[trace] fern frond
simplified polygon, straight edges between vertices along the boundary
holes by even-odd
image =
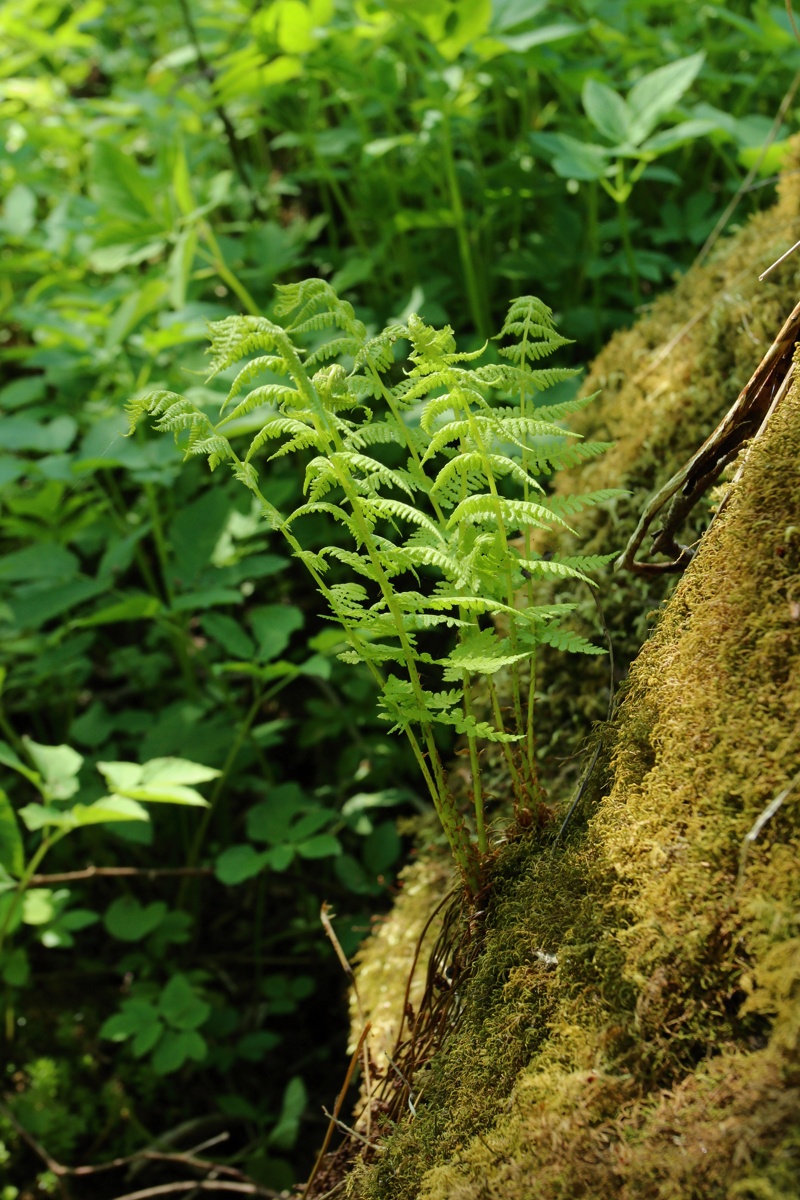
[[[306,358],[305,364],[310,367],[327,361],[332,358],[348,355],[354,356],[358,353],[360,346],[359,341],[349,336],[332,339],[322,344]],[[295,332],[302,332],[301,329]]]
[[[577,578],[595,587],[596,583],[579,569],[563,561],[539,559],[527,559],[521,558],[517,564],[523,573],[531,577],[573,578]]]
[[[566,630],[551,626],[544,626],[537,634],[538,643],[548,645],[560,651],[575,653],[581,653],[589,655],[602,655],[607,653],[606,648],[595,646],[585,638],[571,630]]]
[[[187,448],[187,454],[208,456],[210,466],[212,470],[221,462],[231,458],[233,454],[230,444],[226,438],[220,435],[212,435],[212,436],[195,440],[191,439]]]
[[[469,497],[459,504],[448,519],[447,528],[452,528],[462,522],[473,524],[496,521],[499,513],[505,525],[508,534],[513,530],[529,527],[545,529],[551,528],[554,522],[574,532],[559,512],[555,512],[549,499],[549,507],[531,501],[515,500],[481,494]]]
[[[293,402],[302,401],[300,394],[295,388],[279,384],[267,384],[253,390],[219,423],[223,424],[236,419],[265,404],[277,404],[283,402]]]
[[[582,410],[595,400],[600,393],[596,392],[586,396],[579,397],[553,405],[539,407],[536,411],[538,417],[543,420],[559,422],[569,416]]]
[[[284,375],[288,373],[287,366],[283,358],[275,355],[261,355],[247,363],[237,374],[229,390],[227,397],[222,406],[221,413],[225,410],[226,406],[234,400],[248,383],[264,371],[269,371],[275,374]]]
[[[350,582],[332,585],[327,589],[331,605],[337,617],[343,617],[347,620],[360,619],[365,615],[366,610],[364,606],[368,598],[366,589],[360,584]]]
[[[356,665],[362,662],[370,662],[380,665],[387,662],[402,664],[404,660],[403,652],[400,648],[392,647],[382,643],[366,642],[361,644],[358,651],[354,650],[349,650],[338,653],[337,658],[341,661],[349,664]]]
[[[448,714],[443,714],[438,717],[438,722],[452,726],[459,734],[499,743],[512,743],[522,741],[525,734],[510,734],[504,731],[500,731],[488,722],[477,720],[474,716],[465,714],[457,709]]]
[[[349,431],[344,439],[345,449],[359,451],[371,445],[380,444],[405,444],[405,439],[394,421],[390,419],[362,425]]]
[[[587,571],[598,570],[612,562],[618,557],[618,552],[615,551],[609,554],[599,555],[573,556],[562,558],[558,560],[564,565],[577,568],[582,571]]]
[[[159,417],[174,404],[182,403],[186,406],[186,410],[196,411],[193,404],[178,394],[167,390],[153,390],[128,400],[125,406],[129,421],[128,437],[134,432],[140,419],[144,416]]]
[[[597,491],[581,495],[555,496],[548,497],[548,505],[552,513],[560,517],[573,515],[588,507],[592,507],[630,494],[626,489],[602,489]]]
[[[573,368],[555,368],[551,367],[534,369],[522,368],[501,363],[496,363],[477,368],[473,373],[477,381],[484,386],[511,393],[515,392],[528,395],[544,391],[558,383],[575,377],[580,371]]]
[[[358,370],[369,363],[379,372],[385,372],[393,365],[394,359],[393,349],[398,339],[407,338],[407,327],[400,324],[394,324],[387,327],[379,334],[369,339],[361,348],[355,357],[354,370]]]
[[[445,667],[443,677],[446,681],[457,681],[462,679],[464,672],[490,675],[530,657],[530,651],[514,652],[510,650],[510,641],[505,638],[499,638],[493,629],[484,629],[458,643],[448,656],[440,661],[440,665]]]
[[[443,543],[444,539],[434,523],[427,515],[411,505],[389,498],[379,497],[362,500],[362,507],[376,517],[398,518],[426,529],[434,538]]]
[[[286,342],[286,335],[280,327],[263,317],[237,315],[209,324],[211,343],[209,352],[211,356],[210,379],[252,354],[281,348]]]
[[[244,460],[249,462],[257,451],[261,449],[268,440],[286,434],[310,439],[309,444],[317,445],[319,451],[324,451],[324,442],[309,425],[294,417],[276,416],[267,422],[252,440]]]

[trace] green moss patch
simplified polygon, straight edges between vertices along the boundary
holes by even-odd
[[[350,1177],[350,1194],[367,1200],[564,1200],[580,1197],[638,1200],[795,1200],[800,1188],[800,794],[791,794],[754,843],[740,873],[742,841],[763,809],[800,769],[800,388],[796,385],[750,450],[730,502],[709,532],[631,671],[626,697],[615,723],[610,783],[585,827],[576,826],[566,846],[548,850],[533,836],[507,845],[496,859],[483,954],[463,992],[461,1024],[431,1066],[416,1081],[419,1114],[396,1128],[379,1160]],[[714,378],[725,408],[756,361],[745,367],[733,345]],[[673,370],[675,391],[709,387],[699,376],[700,347],[690,369]],[[678,410],[671,417],[676,456],[684,458],[698,445],[697,424],[684,447]],[[770,339],[788,308],[778,296],[762,328]],[[630,453],[631,472],[643,461],[648,433]],[[715,423],[719,408],[695,419]],[[641,327],[621,339],[645,338]]]

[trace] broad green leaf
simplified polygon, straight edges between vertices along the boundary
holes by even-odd
[[[123,1001],[120,1012],[114,1014],[103,1023],[100,1030],[100,1037],[120,1043],[132,1036],[150,1041],[150,1049],[164,1030],[156,1009],[149,1001],[132,998]]]
[[[159,1012],[172,1028],[182,1030],[191,1030],[199,1028],[208,1017],[211,1011],[211,1006],[199,996],[190,982],[181,974],[174,974],[163,989],[159,1002]]]
[[[181,589],[188,591],[210,563],[219,538],[229,519],[232,507],[229,497],[222,489],[209,489],[202,493],[199,498],[180,507],[176,516],[169,526],[168,535],[173,554],[173,563],[170,569],[173,580]],[[241,595],[235,592],[233,602],[241,602]]]
[[[7,766],[22,775],[32,783],[38,787],[41,782],[41,775],[36,771],[24,764],[8,744],[4,742],[0,742],[0,764]]]
[[[23,596],[21,589],[12,599],[10,605],[15,621],[21,629],[37,629],[45,623],[106,591],[107,581],[80,577],[74,581],[57,587],[47,587],[28,591]]]
[[[164,1026],[160,1021],[156,1020],[150,1024],[143,1027],[134,1036],[131,1048],[135,1057],[142,1058],[154,1048],[164,1033]]]
[[[241,844],[228,847],[217,859],[215,869],[216,876],[224,885],[233,886],[252,878],[259,874],[267,864],[267,856],[262,852],[258,852],[250,844]]]
[[[213,607],[241,603],[242,597],[240,593],[230,588],[209,588],[184,594],[177,597],[172,604],[172,612],[194,612]]]
[[[140,594],[102,609],[88,617],[74,622],[79,627],[90,627],[144,619],[155,617],[162,609],[162,604],[157,598],[146,594]]]
[[[702,51],[687,57],[679,59],[644,76],[628,92],[627,103],[631,114],[630,139],[636,146],[646,139],[661,119],[674,108],[696,78],[705,60],[705,53]]]
[[[93,190],[98,201],[115,216],[134,223],[150,223],[155,215],[154,197],[156,193],[151,180],[145,177],[135,160],[109,141],[99,141],[94,146],[91,176]]]
[[[29,925],[44,925],[58,913],[52,890],[47,888],[29,888],[24,895],[22,905],[22,922]]]
[[[114,900],[105,913],[104,925],[108,933],[121,941],[132,942],[140,941],[152,932],[160,925],[167,913],[167,905],[159,900],[144,906],[132,895],[126,895]]]
[[[377,826],[365,840],[363,851],[364,864],[375,875],[383,874],[396,863],[401,853],[402,845],[395,823],[391,821],[386,821]]]
[[[133,799],[148,803],[168,803],[196,807],[208,807],[209,803],[199,792],[192,788],[177,784],[159,783],[143,784],[125,790],[124,794]]]
[[[121,345],[143,320],[161,307],[168,290],[168,283],[162,279],[151,279],[140,288],[130,292],[122,302],[106,328],[105,346],[107,350],[112,350]]]
[[[250,615],[250,623],[257,642],[259,661],[264,662],[278,657],[288,645],[293,632],[302,627],[304,620],[302,612],[296,607],[288,605],[272,604],[253,609]]]
[[[297,783],[291,782],[274,787],[269,791],[268,799],[252,807],[247,813],[246,822],[247,835],[250,839],[275,844],[289,839],[290,828],[299,815],[314,807]]]
[[[662,154],[721,128],[718,123],[711,119],[702,119],[698,118],[683,122],[671,128],[660,132],[647,139],[641,146],[642,153]]]
[[[289,1150],[294,1146],[299,1132],[300,1121],[305,1111],[307,1104],[307,1092],[301,1076],[294,1076],[289,1082],[285,1090],[283,1100],[281,1112],[277,1123],[269,1135],[268,1144],[280,1149]]]
[[[32,803],[19,810],[19,816],[29,831],[36,831],[48,825],[68,830],[76,826],[70,810],[63,810],[36,803]]]
[[[296,848],[292,845],[279,845],[274,847],[265,853],[265,858],[268,866],[273,870],[277,872],[281,872],[287,869],[294,859]]]
[[[317,859],[338,856],[342,851],[342,847],[338,838],[329,834],[321,834],[296,844],[296,850],[300,856],[307,859]]]
[[[224,649],[226,653],[242,660],[247,660],[255,656],[255,644],[240,624],[231,617],[224,614],[213,612],[203,614],[200,623],[204,633],[215,641]]]
[[[492,0],[458,0],[452,3],[444,25],[446,36],[438,41],[437,47],[442,55],[450,61],[455,60],[464,49],[487,32],[492,18]]]
[[[25,987],[30,979],[30,966],[27,953],[23,947],[15,947],[14,949],[5,951],[0,957],[0,979],[10,987]]]
[[[129,821],[141,821],[148,822],[150,818],[147,810],[133,799],[121,795],[111,794],[89,805],[78,804],[64,815],[72,818],[76,827],[112,822]]]
[[[608,148],[598,145],[581,142],[567,135],[555,135],[533,134],[530,139],[535,148],[541,148],[551,160],[553,168],[560,177],[582,180],[601,179],[607,172],[609,163]]]
[[[12,876],[20,877],[24,869],[24,856],[22,840],[16,816],[6,793],[0,788],[0,866]]]
[[[616,91],[593,79],[588,79],[584,85],[582,96],[583,105],[588,117],[598,131],[616,145],[627,142],[631,125],[631,114],[625,101]]]
[[[0,226],[9,236],[17,238],[24,238],[34,229],[36,218],[36,197],[34,192],[23,183],[17,183],[8,192],[5,199],[0,220]]]
[[[236,1044],[236,1052],[239,1057],[251,1062],[259,1062],[263,1060],[268,1052],[280,1044],[281,1039],[278,1034],[263,1030],[259,1030],[244,1035]]]
[[[220,776],[220,770],[183,759],[174,757],[163,757],[149,760],[141,767],[141,783],[149,787],[158,784],[171,784],[188,785],[207,782]]]
[[[175,1031],[167,1030],[154,1051],[151,1062],[154,1073],[160,1076],[170,1074],[179,1069],[188,1060],[203,1061],[207,1054],[207,1044],[202,1036],[194,1030]]]
[[[79,571],[79,563],[75,556],[61,545],[52,543],[39,543],[0,557],[0,581],[29,581],[42,579],[53,580],[67,580],[75,577]]]
[[[197,206],[192,193],[191,178],[184,147],[179,143],[175,156],[172,177],[172,189],[180,211],[185,216],[192,214]]]
[[[98,762],[97,767],[115,793],[143,802],[170,803],[200,807],[208,807],[208,801],[192,787],[186,786],[183,781],[202,782],[215,778],[220,774],[217,770],[177,758],[159,758],[142,765],[123,762]]]
[[[35,742],[25,735],[22,741],[35,766],[41,774],[44,793],[47,799],[66,800],[76,793],[79,786],[77,776],[84,760],[80,754],[67,745],[47,746]]]
[[[142,768],[139,764],[127,762],[97,762],[97,769],[104,777],[110,789],[123,793],[127,788],[135,786],[141,781]]]
[[[267,16],[272,20],[272,30],[275,34],[280,49],[290,55],[306,53],[313,48],[316,42],[313,31],[315,26],[314,16],[307,5],[300,0],[276,0],[268,7]]]

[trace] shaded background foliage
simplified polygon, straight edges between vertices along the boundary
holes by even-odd
[[[403,850],[394,817],[421,806],[408,756],[378,725],[371,682],[335,660],[337,633],[318,618],[318,600],[231,484],[206,490],[206,474],[162,437],[123,438],[122,404],[134,392],[158,383],[214,405],[218,397],[204,386],[205,323],[234,311],[270,311],[273,283],[316,273],[330,279],[372,325],[413,310],[478,342],[498,326],[509,296],[531,290],[551,304],[580,364],[696,256],[750,167],[759,167],[735,219],[773,199],[772,178],[797,115],[791,105],[766,154],[760,153],[800,58],[784,8],[766,3],[624,2],[275,0],[271,3],[79,4],[20,0],[0,4],[1,248],[0,262],[0,660],[5,671],[0,722],[5,742],[70,743],[84,756],[81,797],[99,796],[95,762],[179,755],[222,771],[206,791],[212,816],[163,809],[151,825],[85,830],[47,861],[52,874],[98,863],[146,868],[209,867],[210,875],[53,882],[1,961],[6,1111],[58,1158],[88,1163],[131,1151],[189,1122],[171,1144],[186,1147],[228,1130],[219,1151],[267,1186],[282,1187],[304,1170],[320,1132],[319,1104],[335,1091],[344,1036],[343,979],[317,921],[322,898],[336,903],[339,936],[350,953],[387,902]],[[587,79],[623,94],[649,72],[704,51],[702,66],[658,128],[678,130],[648,153],[615,154],[606,116],[584,100]],[[52,1183],[7,1116],[0,1126],[4,1200],[45,1192]],[[182,1022],[203,1040],[201,1059],[157,1060],[153,1029],[180,1031]],[[297,469],[273,463],[269,499],[280,505],[298,498]],[[31,798],[24,781],[4,771],[2,783],[18,808]],[[69,1187],[76,1197],[111,1194],[93,1177]]]

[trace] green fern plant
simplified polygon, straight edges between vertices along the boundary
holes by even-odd
[[[157,418],[157,429],[173,432],[188,455],[206,455],[212,470],[224,462],[256,497],[265,521],[282,534],[312,577],[349,644],[342,659],[366,665],[379,687],[383,714],[409,741],[456,860],[470,891],[477,891],[488,846],[480,752],[482,741],[499,742],[519,803],[539,794],[535,747],[533,687],[536,648],[544,644],[584,653],[603,652],[561,624],[574,604],[535,605],[532,585],[537,578],[570,577],[592,583],[585,572],[614,557],[547,559],[531,549],[533,531],[568,527],[570,515],[620,494],[614,489],[565,498],[545,495],[540,478],[601,453],[606,443],[586,443],[561,424],[592,397],[533,408],[534,395],[575,374],[573,370],[532,365],[567,342],[556,331],[550,309],[532,296],[513,301],[501,332],[500,363],[476,365],[483,352],[458,353],[451,328],[434,329],[414,315],[374,336],[325,281],[310,280],[278,288],[277,321],[255,316],[232,316],[211,326],[212,377],[241,365],[215,423],[188,399],[171,392],[150,392],[128,403],[132,429],[145,413]],[[311,451],[305,472],[305,503],[289,514],[279,512],[261,493],[259,466],[266,447],[277,441],[272,457]],[[470,829],[455,803],[436,741],[436,725],[448,726],[467,741],[474,806]],[[302,544],[302,519],[320,513],[347,530],[349,544],[313,551]],[[225,426],[267,404],[272,411],[243,454],[234,448]],[[397,343],[407,343],[409,366],[400,382],[392,383]],[[475,677],[486,678],[489,713],[475,712]],[[510,678],[511,705],[502,706],[495,678],[502,671]],[[350,570],[347,583],[328,580],[333,559]],[[454,631],[452,650],[436,656],[442,628]],[[379,448],[397,446],[402,465],[389,466]],[[334,335],[311,352],[302,343],[330,329]],[[266,370],[282,382],[249,387]],[[520,533],[523,550],[511,542]]]

